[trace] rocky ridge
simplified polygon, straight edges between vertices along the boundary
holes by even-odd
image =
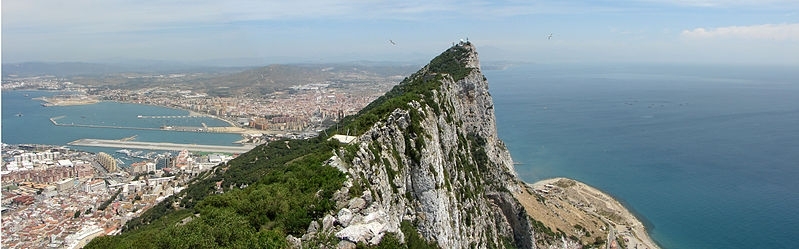
[[[643,225],[619,203],[599,191],[572,180],[557,180],[530,185],[518,180],[508,150],[497,136],[493,104],[486,78],[482,75],[476,49],[471,43],[465,42],[452,47],[355,115],[347,117],[335,128],[324,131],[325,135],[305,140],[284,140],[261,145],[229,162],[199,176],[194,183],[127,223],[120,235],[99,237],[88,244],[87,248],[454,248],[590,248],[637,246],[657,247],[646,235]],[[354,137],[342,137],[335,134],[358,134]]]
[[[401,230],[402,222],[409,222],[425,240],[435,242],[440,248],[533,248],[533,229],[524,209],[511,193],[519,187],[508,150],[497,136],[493,106],[486,79],[481,72],[475,47],[470,43],[460,43],[445,52],[401,84],[427,83],[437,85],[421,96],[392,111],[387,118],[377,121],[352,143],[344,147],[330,161],[349,176],[345,186],[336,193],[339,210],[336,215],[327,215],[321,221],[321,230],[315,221],[303,239],[310,240],[317,234],[333,234],[341,240],[339,247],[353,246],[357,243],[377,244],[386,233],[395,233],[402,239],[406,236]],[[455,59],[465,70],[461,73],[441,72],[434,62]]]

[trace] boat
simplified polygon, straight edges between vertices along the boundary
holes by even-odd
[[[17,117],[21,117],[24,115],[21,113],[17,113],[16,115]]]

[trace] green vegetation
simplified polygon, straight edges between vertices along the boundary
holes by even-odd
[[[478,170],[482,173],[487,171],[490,161],[484,148],[486,144],[486,139],[477,134],[470,133],[466,135],[471,144],[471,153],[474,161],[477,165]]]
[[[517,247],[510,238],[506,237],[502,237],[502,241],[504,248],[509,249],[516,249]]]
[[[328,141],[326,137],[321,136],[306,140],[282,140],[259,146],[224,165],[219,165],[195,178],[185,190],[168,198],[127,223],[121,235],[99,237],[90,242],[85,248],[284,248],[288,247],[286,235],[301,236],[311,221],[319,219],[334,209],[333,193],[341,187],[346,179],[345,175],[333,167],[325,166],[324,162],[335,153],[350,163],[359,149],[357,145],[346,145],[343,150],[338,141]],[[450,77],[456,81],[464,78],[471,72],[461,60],[468,51],[461,46],[451,48],[434,59],[426,70],[415,73],[354,116],[346,117],[338,127],[354,134],[362,134],[378,121],[386,119],[390,113],[399,108],[409,110],[410,117],[408,130],[404,132],[406,145],[405,152],[414,163],[419,163],[427,135],[419,123],[424,114],[418,110],[410,108],[408,104],[414,101],[432,108],[435,113],[440,113],[440,105],[435,102],[434,91],[441,87],[441,80]],[[401,223],[401,229],[405,237],[405,244],[401,244],[396,235],[388,233],[381,244],[370,248],[436,248],[436,244],[427,242],[410,222]],[[367,182],[355,182],[352,191],[363,191]],[[382,154],[382,148],[370,145],[368,149],[378,157]],[[384,165],[392,176],[399,172],[392,169],[388,160],[383,160]],[[401,164],[399,153],[395,148],[391,148],[391,155]],[[329,234],[317,242],[325,244],[334,239]],[[322,134],[338,134],[334,127]],[[471,137],[473,145],[479,144],[480,139]],[[473,156],[480,151],[472,151]]]
[[[418,232],[415,226],[414,226],[408,221],[403,221],[400,228],[402,232],[405,236],[406,244],[407,248],[412,248],[416,249],[418,248],[422,249],[429,248],[439,248],[436,244],[431,242],[427,242]]]
[[[435,73],[445,73],[451,75],[454,81],[458,81],[466,77],[471,72],[472,68],[466,68],[466,61],[461,61],[469,51],[464,46],[454,46],[432,60],[429,65],[430,72]]]
[[[439,105],[433,102],[433,90],[440,89],[441,81],[446,77],[443,75],[449,75],[455,81],[463,79],[471,72],[472,68],[466,68],[466,62],[461,60],[469,52],[466,48],[459,46],[454,46],[432,60],[428,66],[427,71],[422,70],[406,78],[399,84],[392,88],[389,92],[375,100],[360,111],[357,115],[345,117],[340,123],[339,130],[349,131],[353,134],[362,134],[379,120],[384,120],[390,113],[399,108],[404,109],[408,109],[407,104],[414,100],[421,103],[426,103],[438,114],[440,114]],[[333,134],[338,133],[334,130],[327,132]]]
[[[105,210],[118,196],[121,193],[122,189],[120,188],[113,196],[101,204],[98,208],[98,210]]]
[[[177,201],[171,197],[146,212],[140,217],[129,222],[121,235],[104,237],[93,241],[85,248],[286,248],[285,237],[289,234],[300,236],[304,232],[311,220],[318,219],[336,206],[331,196],[345,182],[344,174],[332,167],[322,165],[339,145],[334,142],[327,142],[318,139],[291,141],[290,150],[284,140],[256,148],[265,152],[249,152],[228,163],[229,169],[220,176],[207,176],[179,194],[185,200],[191,198],[192,202],[180,202],[183,209],[177,210],[171,205]],[[229,184],[222,184],[225,193],[213,195],[216,181]],[[197,215],[184,224],[181,220]],[[274,155],[268,159],[259,159],[264,155]],[[242,184],[249,186],[242,189]],[[249,176],[245,178],[228,178]]]
[[[555,237],[556,233],[554,232],[540,221],[530,218],[532,221],[533,225],[533,229],[536,234],[544,234],[550,237]]]
[[[576,229],[579,231],[585,232],[584,233],[585,235],[583,236],[587,237],[591,237],[591,233],[586,229],[580,225],[579,224],[575,224],[574,227]]]

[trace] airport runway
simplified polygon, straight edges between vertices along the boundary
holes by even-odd
[[[128,141],[97,139],[80,139],[67,144],[79,146],[104,147],[116,148],[135,149],[160,150],[174,151],[187,150],[195,152],[210,152],[233,153],[244,153],[255,147],[251,145],[241,146],[231,146],[211,145],[189,144],[166,143],[150,142]]]

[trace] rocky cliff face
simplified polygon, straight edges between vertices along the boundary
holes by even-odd
[[[312,240],[327,235],[333,235],[340,240],[337,247],[352,247],[355,243],[378,244],[387,233],[393,233],[402,240],[408,237],[401,228],[404,223],[413,227],[421,237],[443,248],[533,248],[533,229],[525,211],[510,191],[518,191],[519,185],[508,150],[497,136],[493,104],[486,79],[481,72],[477,53],[474,46],[468,42],[453,46],[419,71],[408,78],[387,95],[405,96],[386,101],[410,100],[391,109],[386,117],[380,117],[352,143],[343,147],[330,162],[348,175],[347,185],[337,192],[338,212],[312,224],[303,240]],[[414,84],[428,86],[423,92],[409,94]]]

